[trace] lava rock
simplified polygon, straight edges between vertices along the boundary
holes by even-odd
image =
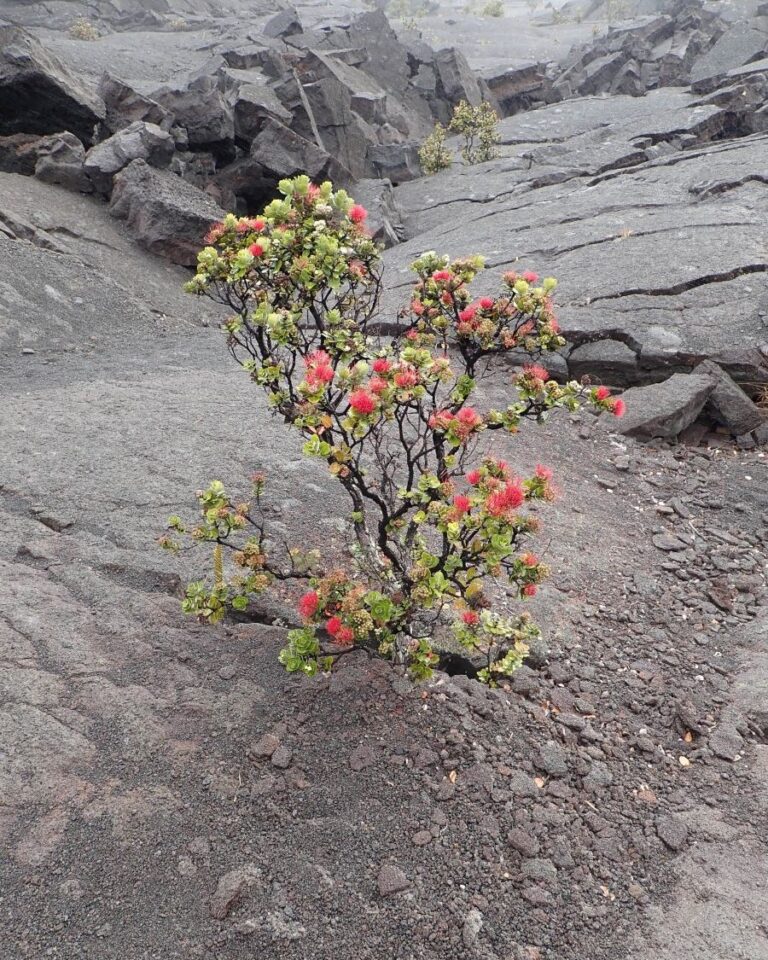
[[[92,193],[93,185],[88,176],[84,166],[86,154],[84,146],[73,133],[63,133],[49,138],[38,146],[38,159],[35,166],[35,177],[43,182],[57,185],[75,192]]]
[[[612,422],[611,427],[624,435],[647,439],[658,438],[674,438],[697,418],[715,388],[715,384],[711,377],[698,374],[675,374],[663,382],[629,389],[622,395],[626,405],[626,414],[616,427]]]
[[[402,870],[397,866],[390,864],[383,864],[378,874],[377,883],[379,892],[382,897],[387,897],[407,889],[411,886],[411,883]]]
[[[106,196],[110,196],[112,189],[113,177],[133,160],[140,159],[154,167],[165,168],[170,164],[175,148],[173,138],[156,124],[136,121],[90,149],[85,158],[84,169],[98,192]]]
[[[105,126],[113,133],[139,121],[156,125],[169,132],[174,123],[174,116],[157,102],[141,94],[125,81],[106,72],[102,75],[98,91],[105,104]]]
[[[262,872],[255,864],[246,864],[245,866],[234,869],[225,874],[219,879],[216,890],[211,898],[209,909],[212,917],[219,920],[224,920],[233,907],[237,904],[248,889],[261,882]]]
[[[709,359],[695,367],[695,373],[710,376],[716,385],[707,401],[705,410],[716,422],[728,428],[734,436],[740,436],[756,429],[766,421],[766,415],[719,365]]]
[[[667,847],[676,852],[680,851],[686,844],[688,834],[688,830],[686,824],[679,816],[673,815],[659,817],[656,824],[656,828],[658,836]]]
[[[69,131],[88,147],[93,143],[95,126],[105,117],[104,105],[100,98],[42,46],[36,39],[21,28],[0,19],[0,135],[23,133],[45,135]]]
[[[133,161],[115,177],[109,211],[115,217],[126,220],[128,228],[141,246],[178,264],[189,266],[194,265],[205,234],[212,225],[224,216],[224,212],[209,196],[173,174],[150,167],[145,161],[138,159]]]

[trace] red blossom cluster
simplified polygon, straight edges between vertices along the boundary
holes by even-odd
[[[437,411],[430,416],[429,425],[430,429],[446,432],[450,431],[461,444],[466,441],[484,422],[482,417],[473,407],[462,407],[457,413],[447,410]]]
[[[306,356],[305,360],[306,370],[305,379],[310,388],[315,390],[333,381],[335,374],[332,364],[332,359],[329,354],[322,350],[318,350]]]

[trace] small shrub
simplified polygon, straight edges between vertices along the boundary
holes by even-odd
[[[188,22],[183,18],[176,18],[169,21],[169,27],[173,30],[179,32],[185,31],[188,26]]]
[[[475,164],[485,162],[499,156],[497,145],[500,139],[498,128],[499,117],[488,103],[484,102],[477,107],[473,107],[466,101],[461,101],[455,108],[448,130],[463,137],[462,157],[467,164]]]
[[[99,39],[100,34],[95,25],[85,18],[80,17],[76,19],[69,27],[68,33],[71,38],[86,41],[91,41]]]
[[[576,410],[581,399],[620,415],[622,405],[606,388],[556,383],[538,362],[526,366],[513,378],[514,394],[505,408],[480,411],[469,400],[495,357],[517,348],[535,357],[563,345],[551,304],[556,280],[507,272],[500,295],[473,298],[469,286],[484,267],[479,255],[453,261],[429,251],[412,263],[416,280],[402,336],[384,342],[368,329],[377,316],[381,282],[379,250],[365,230],[366,211],[329,183],[316,186],[303,176],[280,182],[281,195],[256,219],[228,216],[210,231],[188,290],[227,305],[234,313],[224,327],[231,354],[265,395],[273,411],[304,439],[304,455],[321,461],[349,498],[349,558],[345,565],[312,549],[285,546],[268,535],[264,509],[265,477],[254,474],[250,500],[233,500],[218,479],[197,494],[201,517],[190,526],[173,516],[162,545],[176,551],[182,538],[214,546],[214,576],[188,585],[183,610],[207,622],[219,621],[228,609],[245,611],[255,596],[277,584],[298,586],[301,627],[290,631],[279,659],[288,671],[311,675],[358,649],[405,666],[415,680],[428,677],[439,660],[432,641],[441,624],[452,621],[455,641],[479,664],[479,678],[491,685],[516,670],[539,631],[522,606],[548,574],[547,566],[526,545],[541,523],[530,507],[553,499],[552,473],[544,465],[522,477],[489,450],[486,439],[501,430],[514,435],[526,420],[541,422],[556,408]],[[494,582],[503,583],[515,612],[503,612],[496,604]]]
[[[504,16],[504,8],[502,0],[489,0],[482,9],[481,14],[483,17],[494,18],[499,18]]]
[[[446,130],[442,124],[438,123],[431,134],[426,138],[419,151],[419,159],[423,172],[428,175],[432,175],[452,165],[452,156],[450,150],[445,146]]]

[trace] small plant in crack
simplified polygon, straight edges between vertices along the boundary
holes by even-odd
[[[294,585],[302,626],[289,632],[280,659],[288,671],[315,674],[357,649],[404,665],[415,680],[429,677],[440,658],[434,640],[448,624],[456,647],[476,664],[478,678],[492,685],[518,668],[539,630],[523,607],[549,572],[527,543],[539,530],[539,518],[531,508],[555,497],[551,471],[543,465],[523,477],[492,452],[487,440],[500,430],[514,435],[526,421],[543,422],[557,407],[574,411],[584,399],[600,411],[622,412],[608,388],[556,382],[539,362],[530,362],[513,377],[514,396],[505,408],[481,410],[469,401],[497,357],[510,350],[524,350],[534,359],[563,345],[551,301],[556,282],[530,273],[505,273],[499,295],[474,298],[469,287],[484,267],[481,256],[453,260],[430,251],[411,264],[417,278],[409,304],[400,316],[402,335],[387,339],[373,335],[381,291],[380,251],[365,229],[366,211],[341,190],[299,177],[280,182],[281,195],[257,219],[228,216],[211,231],[188,290],[227,305],[234,313],[224,327],[231,355],[264,392],[273,411],[304,438],[304,455],[321,461],[349,498],[350,562],[336,565],[316,551],[281,544],[269,534],[264,512],[265,477],[255,474],[249,499],[233,500],[218,479],[198,493],[199,519],[191,524],[173,516],[161,544],[175,551],[185,539],[215,547],[213,580],[189,583],[183,610],[207,622],[218,622],[228,610],[245,611],[265,589]],[[519,607],[513,615],[502,613],[494,599],[500,581]]]

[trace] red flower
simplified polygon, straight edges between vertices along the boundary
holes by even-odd
[[[309,367],[319,365],[330,365],[332,357],[326,352],[322,350],[317,350],[310,354],[305,359],[305,364]]]
[[[250,245],[248,249],[254,258],[258,258],[264,255],[264,248],[260,243],[255,243]]]
[[[435,411],[430,417],[427,425],[432,429],[447,430],[454,418],[454,416],[449,410]]]
[[[537,556],[531,553],[525,553],[521,558],[522,563],[526,566],[531,567],[537,566],[539,562]]]
[[[356,204],[349,210],[349,219],[356,224],[361,224],[367,219],[367,211],[363,206]]]
[[[460,494],[453,497],[453,505],[456,511],[459,516],[463,515],[470,511],[471,507],[471,500],[465,495]]]
[[[445,270],[435,271],[432,275],[432,279],[437,282],[449,281],[453,279],[453,275],[451,271]]]
[[[524,366],[523,372],[525,376],[541,380],[545,382],[549,380],[549,373],[547,369],[538,364],[530,364]]]
[[[475,317],[477,308],[473,305],[469,305],[459,313],[459,321],[463,323],[471,323]]]
[[[332,367],[327,365],[319,365],[308,370],[306,376],[306,381],[310,386],[315,387],[321,384],[325,384],[329,383],[334,379],[335,373]]]
[[[377,399],[366,390],[361,388],[352,392],[349,397],[349,403],[352,410],[359,415],[365,416],[373,413],[376,408]]]
[[[506,515],[521,505],[524,500],[524,494],[520,487],[512,483],[507,483],[503,489],[495,492],[490,495],[486,503],[488,512],[493,516],[498,518]]]
[[[527,271],[522,274],[522,278],[529,283],[535,283],[539,279],[539,275],[533,272]]]
[[[479,304],[481,308],[486,309],[491,309],[494,305],[494,300],[489,297],[485,297],[480,299]]]
[[[626,410],[626,405],[624,401],[620,398],[614,398],[611,408],[611,412],[617,417],[621,417],[625,414]]]
[[[482,423],[482,418],[472,407],[465,407],[460,409],[456,415],[456,419],[466,428],[473,429]]]
[[[411,303],[412,312],[416,314],[417,316],[421,316],[424,312],[424,305],[418,300],[414,299]]]
[[[405,335],[406,339],[413,341],[414,340],[418,339],[419,333],[414,329],[409,329]]]
[[[336,642],[341,645],[348,645],[352,643],[354,639],[354,631],[350,628],[342,625],[335,636]]]
[[[476,625],[479,621],[479,614],[475,611],[467,610],[462,613],[462,619],[464,623],[470,626]]]
[[[391,368],[391,364],[389,360],[385,358],[378,358],[373,361],[372,370],[378,374],[388,373]]]
[[[413,367],[404,367],[397,371],[394,377],[394,381],[397,387],[402,388],[414,387],[418,382],[418,373]]]
[[[450,305],[454,301],[450,292],[446,290],[441,295],[441,302],[445,305]]]
[[[369,381],[368,389],[374,394],[378,396],[386,390],[389,385],[386,381],[379,377],[374,377]]]
[[[265,220],[260,219],[255,219],[248,221],[250,229],[256,232],[263,232],[266,226]]]
[[[225,231],[224,223],[215,223],[206,234],[203,241],[207,244],[212,244],[218,241]]]
[[[309,591],[300,598],[298,602],[298,610],[302,617],[306,619],[311,619],[317,611],[319,600],[318,594],[314,591]]]
[[[604,401],[610,397],[610,389],[605,386],[598,386],[595,391],[595,398],[599,401]]]
[[[329,619],[326,624],[326,629],[329,635],[335,638],[342,627],[342,622],[339,618],[334,616]]]
[[[467,482],[473,486],[477,486],[480,482],[481,478],[480,470],[475,469],[467,473],[466,478]]]
[[[540,464],[536,468],[535,473],[537,477],[543,480],[548,481],[552,479],[553,473],[551,469]]]
[[[532,597],[536,595],[537,591],[537,587],[535,584],[529,583],[522,588],[522,592],[524,596],[528,597]]]

